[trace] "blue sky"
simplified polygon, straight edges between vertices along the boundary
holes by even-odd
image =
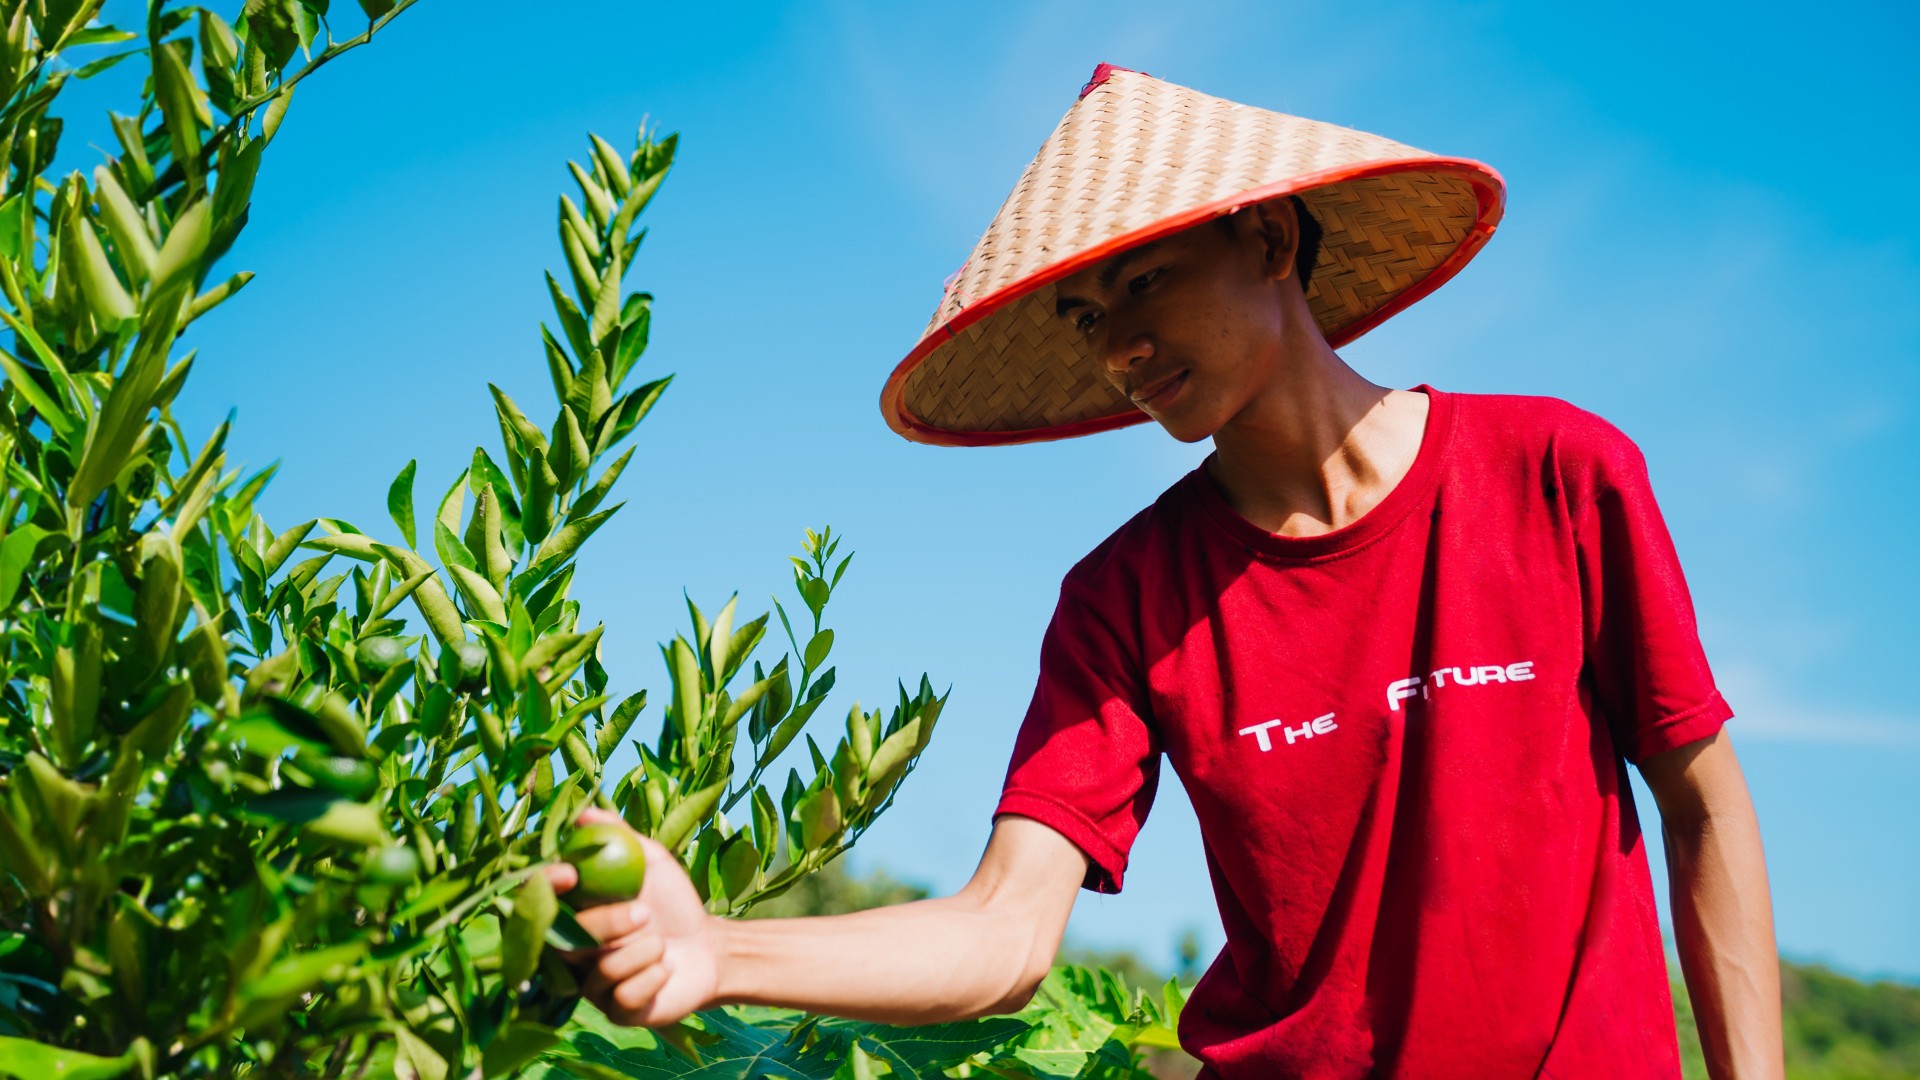
[[[682,588],[711,607],[737,589],[756,613],[779,591],[803,527],[832,523],[859,553],[835,611],[842,692],[879,701],[924,670],[954,695],[930,755],[853,861],[948,889],[963,883],[979,854],[1062,572],[1203,455],[1149,426],[1061,444],[976,451],[915,447],[886,431],[876,395],[1011,184],[1097,62],[1111,61],[1209,92],[1492,163],[1510,184],[1505,223],[1458,280],[1342,353],[1377,383],[1558,395],[1606,416],[1642,444],[1684,564],[1763,823],[1783,952],[1865,973],[1920,977],[1920,712],[1911,689],[1920,590],[1913,483],[1920,456],[1920,259],[1909,190],[1916,168],[1912,8],[1868,5],[1832,21],[1771,4],[1585,9],[1525,4],[1315,6],[1255,2],[703,5],[579,2],[551,15],[494,0],[424,0],[378,41],[303,85],[259,181],[249,230],[227,262],[260,277],[193,335],[202,355],[179,410],[192,431],[239,409],[233,454],[283,466],[262,507],[277,528],[326,514],[390,536],[384,489],[408,458],[420,459],[421,493],[442,491],[478,442],[497,443],[486,381],[551,415],[536,326],[547,313],[540,271],[560,268],[553,204],[590,130],[626,145],[643,114],[683,136],[679,163],[648,215],[652,231],[629,282],[659,296],[646,368],[679,376],[641,432],[623,509],[587,549],[575,591],[608,627],[605,650],[616,688],[663,685],[655,644],[679,628]],[[1193,817],[1177,784],[1165,786],[1119,898],[1082,897],[1069,933],[1084,943],[1133,946],[1165,964],[1180,930],[1221,941]],[[73,97],[66,156],[79,165],[106,141],[96,117],[130,88],[109,78]]]

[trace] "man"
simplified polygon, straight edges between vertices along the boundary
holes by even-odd
[[[1019,1008],[1049,968],[1078,888],[1117,892],[1165,757],[1180,773],[1198,814],[1228,944],[1191,996],[1180,1035],[1211,1076],[1665,1077],[1679,1075],[1674,1027],[1652,890],[1625,768],[1637,764],[1661,805],[1680,959],[1715,1076],[1781,1075],[1778,972],[1759,834],[1676,559],[1634,445],[1604,421],[1556,400],[1383,389],[1351,370],[1333,349],[1444,282],[1484,243],[1501,213],[1500,179],[1486,166],[1220,100],[1104,64],[1024,176],[882,398],[894,429],[923,442],[974,444],[1072,436],[1149,418],[1186,443],[1212,438],[1214,454],[1072,568],[1042,648],[1041,673],[978,871],[957,895],[833,918],[734,923],[707,917],[673,858],[657,848],[641,901],[584,917],[608,948],[592,956],[587,993],[619,1022],[656,1025],[721,1002],[763,1003],[900,1023],[948,1020]]]

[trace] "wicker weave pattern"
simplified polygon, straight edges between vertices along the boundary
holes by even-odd
[[[1190,210],[1297,177],[1357,164],[1427,159],[1418,149],[1362,132],[1233,103],[1132,72],[1116,71],[1070,109],[1031,163],[948,290],[927,329],[932,334],[971,304],[1079,253]],[[905,380],[903,405],[922,422],[949,431],[997,432],[1046,429],[1130,411],[1134,406],[1110,386],[1076,334],[1053,313],[1055,290],[1049,284],[1007,304],[937,347]],[[1330,340],[1365,319],[1440,265],[1461,245],[1479,218],[1475,186],[1460,175],[1415,170],[1345,181],[1300,192],[1325,232],[1308,302]]]

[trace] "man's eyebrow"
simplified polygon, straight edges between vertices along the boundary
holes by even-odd
[[[1121,253],[1110,260],[1096,276],[1096,283],[1102,290],[1111,289],[1128,265],[1151,254],[1159,245],[1159,241],[1151,241]],[[1089,301],[1073,296],[1061,296],[1056,304],[1056,315],[1064,315],[1073,308],[1086,305]]]

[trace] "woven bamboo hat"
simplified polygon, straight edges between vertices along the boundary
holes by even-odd
[[[1348,343],[1428,293],[1455,274],[1490,237],[1503,211],[1504,183],[1494,169],[1473,160],[1438,156],[1370,134],[1227,101],[1102,63],[1027,169],[964,265],[951,278],[925,334],[885,383],[880,405],[890,427],[912,441],[946,445],[986,445],[1058,439],[1124,426],[1149,418],[1110,385],[1080,339],[1056,313],[1053,282],[1129,248],[1269,198],[1296,193],[1323,228],[1321,247],[1310,281],[1308,304],[1331,345]]]

